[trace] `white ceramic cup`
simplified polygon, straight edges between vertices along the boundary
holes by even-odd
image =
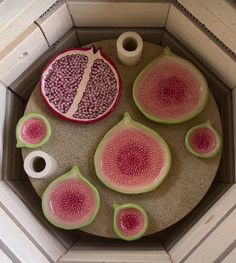
[[[140,36],[140,35],[135,32],[126,32],[122,34],[121,34],[117,40],[117,55],[119,59],[123,64],[128,66],[130,67],[136,65],[139,61],[142,55],[143,46],[143,42],[141,37]]]
[[[41,151],[33,151],[29,154],[28,154],[24,160],[24,169],[28,176],[39,179],[47,178],[55,174],[58,166],[56,161],[55,158],[45,152]]]

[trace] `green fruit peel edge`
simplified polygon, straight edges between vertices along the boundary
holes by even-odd
[[[78,229],[88,225],[94,221],[99,210],[100,206],[100,197],[98,192],[94,185],[91,184],[80,172],[78,166],[75,165],[66,173],[62,175],[49,184],[45,190],[42,196],[42,200],[41,204],[43,212],[48,221],[54,225],[58,227],[63,229],[68,230]],[[95,195],[95,201],[96,201],[95,205],[96,209],[88,220],[82,224],[78,226],[71,226],[73,227],[62,225],[64,224],[58,224],[53,221],[48,215],[49,213],[47,210],[47,198],[50,193],[51,189],[53,189],[56,184],[71,178],[77,179],[81,181],[88,186]]]
[[[138,194],[142,193],[149,192],[157,188],[164,180],[168,174],[171,167],[172,161],[170,149],[167,143],[158,133],[151,129],[138,122],[134,121],[129,114],[129,113],[126,112],[122,120],[107,132],[99,144],[96,150],[94,157],[95,169],[97,176],[103,184],[115,191],[126,194]],[[117,130],[123,126],[123,125],[127,125],[131,127],[135,127],[142,130],[148,134],[149,134],[159,141],[163,147],[165,151],[165,162],[166,160],[165,168],[160,176],[160,179],[158,180],[154,183],[147,187],[142,190],[132,191],[127,190],[123,190],[118,187],[114,184],[108,181],[103,177],[102,172],[99,161],[100,159],[100,154],[102,153],[104,146],[109,139],[112,138],[113,133]]]
[[[148,228],[148,216],[145,210],[140,206],[136,204],[132,203],[128,203],[126,204],[121,205],[115,204],[113,204],[113,227],[114,231],[118,237],[122,239],[127,241],[131,241],[136,240],[142,237],[146,232]],[[143,214],[144,218],[144,225],[143,230],[139,233],[133,236],[128,236],[122,235],[121,231],[119,229],[116,222],[117,220],[117,215],[120,210],[125,209],[132,209],[132,208],[136,209]]]
[[[23,147],[28,148],[38,148],[42,146],[47,143],[50,139],[52,132],[52,130],[49,122],[47,118],[44,116],[38,113],[28,113],[30,114],[25,114],[18,122],[16,128],[16,138],[17,142],[16,147],[19,148]],[[20,137],[22,125],[24,124],[24,122],[30,119],[34,119],[32,118],[38,119],[44,123],[46,127],[47,131],[47,133],[45,137],[40,143],[34,144],[27,143],[22,141]]]
[[[138,76],[135,80],[133,86],[133,98],[136,105],[141,112],[149,119],[153,121],[165,124],[175,124],[182,123],[191,119],[199,114],[205,107],[208,101],[209,94],[208,85],[206,80],[204,76],[192,63],[185,59],[173,53],[170,48],[166,46],[161,54],[156,58],[141,71]],[[202,102],[198,108],[195,111],[188,115],[179,119],[173,119],[175,120],[159,118],[150,114],[144,110],[142,106],[140,104],[137,97],[136,96],[136,90],[140,79],[143,74],[150,69],[153,65],[158,63],[162,60],[164,59],[168,59],[169,58],[176,58],[193,72],[193,74],[197,75],[200,80],[204,85],[203,84],[204,92],[204,98]]]
[[[188,151],[195,156],[203,158],[210,158],[215,156],[221,149],[222,145],[222,141],[221,137],[218,132],[214,129],[209,120],[201,124],[194,126],[190,129],[188,131],[185,137],[185,145]],[[201,154],[195,151],[194,151],[189,142],[190,136],[192,132],[196,129],[200,129],[198,128],[208,128],[212,131],[215,136],[217,143],[216,147],[215,147],[214,151],[211,152],[207,154]]]

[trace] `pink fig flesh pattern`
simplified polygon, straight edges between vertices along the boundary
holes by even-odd
[[[144,216],[138,209],[132,208],[127,208],[125,209],[121,209],[117,214],[117,219],[116,223],[118,227],[118,228],[122,234],[123,235],[129,237],[129,236],[133,236],[138,234],[143,230],[145,221]]]
[[[84,55],[76,54],[67,55],[53,62],[53,63],[47,73],[45,80],[44,91],[45,89],[45,95],[50,103],[54,105],[55,108],[63,114],[67,112],[72,104],[75,97],[77,93],[77,90],[81,81],[86,67],[88,62],[88,57]]]
[[[45,137],[47,133],[47,128],[45,124],[42,120],[36,118],[32,118],[23,122],[21,130],[21,138],[25,143],[32,144],[37,144],[41,142]]]
[[[77,179],[67,179],[55,185],[52,191],[49,196],[48,204],[48,208],[52,216],[56,219],[58,223],[62,224],[71,223],[75,224],[77,223],[81,223],[85,221],[92,215],[96,207],[96,198],[91,189]]]
[[[173,119],[180,118],[184,116],[189,113],[193,112],[199,104],[201,97],[201,84],[199,80],[195,77],[193,73],[180,63],[170,61],[166,61],[159,64],[146,73],[142,80],[140,80],[138,84],[137,95],[138,101],[142,107],[147,113],[160,118],[167,119]]]
[[[217,143],[216,138],[214,134],[211,129],[205,127],[203,128],[198,128],[192,131],[190,135],[190,144],[193,150],[198,153],[202,154],[206,154],[212,152],[215,148]]]
[[[163,168],[165,160],[164,159],[164,153],[163,146],[153,138],[143,132],[139,129],[131,128],[127,128],[113,135],[111,139],[107,142],[101,155],[101,164],[104,177],[113,185],[119,186],[130,189],[136,189],[136,187],[148,185],[157,180]]]
[[[114,73],[109,65],[105,63],[103,59],[96,59],[91,69],[90,77],[85,89],[83,96],[79,104],[77,110],[73,116],[74,118],[85,119],[94,119],[103,114],[110,108],[116,97],[118,92],[117,83]]]

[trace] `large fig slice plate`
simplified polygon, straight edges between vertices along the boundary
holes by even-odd
[[[147,118],[157,122],[171,124],[180,123],[191,119],[201,112],[204,108],[208,100],[208,86],[204,76],[202,74],[192,63],[172,53],[168,47],[166,47],[161,55],[144,68],[144,69],[138,76],[135,81],[133,88],[133,97],[137,106]]]
[[[159,134],[147,127],[131,119],[130,115],[126,113],[122,121],[112,128],[104,137],[97,148],[94,159],[96,172],[98,177],[105,185],[114,190],[122,193],[133,194],[148,192],[158,187],[165,178],[169,171],[171,164],[171,156],[169,148],[166,142]]]

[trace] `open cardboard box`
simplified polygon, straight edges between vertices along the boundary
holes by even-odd
[[[173,1],[93,1],[72,0],[64,1],[47,0],[37,1],[24,1],[2,0],[0,4],[0,12],[7,15],[0,18],[0,98],[2,106],[0,112],[0,126],[1,144],[0,148],[1,166],[0,197],[0,262],[143,262],[175,262],[218,262],[231,263],[236,262],[236,204],[235,165],[235,136],[236,92],[236,20],[235,11],[236,5],[234,1],[210,0],[189,1],[185,0]],[[39,199],[28,180],[23,170],[21,151],[15,148],[15,127],[18,120],[23,114],[26,103],[40,76],[42,69],[47,61],[61,50],[70,47],[81,46],[99,40],[117,38],[123,31],[134,30],[145,40],[164,46],[168,45],[178,54],[192,61],[205,75],[218,106],[221,116],[224,138],[223,155],[216,178],[207,194],[195,209],[177,224],[157,234],[129,243],[123,241],[96,237],[82,232],[78,234],[57,229],[48,223],[42,214]]]

